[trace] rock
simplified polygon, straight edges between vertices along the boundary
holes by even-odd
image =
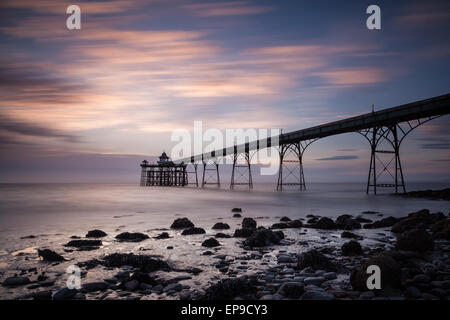
[[[356,217],[355,220],[361,223],[372,223],[373,221],[369,219],[362,217]]]
[[[337,274],[334,272],[327,272],[323,274],[323,277],[327,280],[332,280],[337,278]]]
[[[341,215],[336,218],[335,223],[338,228],[343,229],[345,224],[347,220],[351,220],[353,217],[354,216],[347,214],[343,214],[345,215]]]
[[[354,219],[347,219],[342,227],[342,229],[347,230],[361,229],[361,223]]]
[[[450,199],[450,188],[445,188],[447,189],[437,190],[424,190],[408,192],[401,194],[400,195],[404,197],[412,197],[423,198],[439,200],[445,200],[449,201]]]
[[[234,237],[240,237],[247,238],[254,234],[256,230],[257,229],[251,228],[244,228],[240,229],[236,229],[234,235]]]
[[[182,289],[182,285],[178,283],[172,283],[170,284],[165,287],[164,286],[163,292],[167,292],[166,293],[170,291],[181,291]]]
[[[154,237],[154,239],[167,239],[171,238],[167,232],[162,232],[162,233]]]
[[[230,226],[228,224],[220,222],[216,223],[212,228],[212,229],[217,230],[215,229],[220,230],[230,229]]]
[[[213,252],[211,251],[206,251],[201,254],[207,256],[213,255]]]
[[[313,285],[309,285],[305,287],[305,291],[301,297],[300,296],[300,300],[333,300],[334,296],[333,295],[326,292],[326,291],[319,287]]]
[[[220,243],[214,238],[210,238],[208,239],[204,241],[203,240],[202,246],[207,247],[215,247],[220,246]]]
[[[234,213],[241,213],[242,211],[242,209],[240,208],[233,208],[231,211]]]
[[[254,295],[257,290],[257,282],[254,278],[242,277],[237,278],[229,278],[221,281],[212,285],[206,289],[204,294],[200,298],[200,300],[232,300],[239,296],[241,297],[249,295]]]
[[[289,228],[289,225],[286,223],[276,223],[272,225],[271,228],[272,229],[284,229]]]
[[[235,213],[235,215],[234,213],[232,217],[235,218],[240,218],[243,216],[241,214],[237,213]]]
[[[304,280],[304,284],[307,285],[319,285],[326,280],[324,277],[306,277]]]
[[[82,289],[82,290],[86,292],[103,291],[107,289],[109,285],[108,283],[104,282],[90,282],[92,283],[87,283],[83,284]]]
[[[258,230],[254,233],[248,238],[244,241],[244,245],[251,247],[261,247],[279,244],[282,239],[284,239],[284,235],[282,231],[273,232],[272,230],[264,229],[260,229],[262,230]]]
[[[79,248],[88,247],[97,247],[102,245],[102,241],[100,240],[72,240],[65,244],[66,247],[75,247]]]
[[[277,256],[277,262],[280,263],[289,263],[293,262],[293,261],[290,255],[282,255],[284,254]]]
[[[363,227],[363,228],[368,229],[383,228],[387,227],[391,227],[396,223],[400,220],[399,219],[394,217],[387,217],[369,224],[365,224]]]
[[[447,220],[442,220],[435,223],[431,226],[431,230],[434,238],[437,239],[443,239],[450,240],[450,219],[445,219]]]
[[[288,217],[285,216],[281,218],[280,221],[283,222],[288,222],[292,220]]]
[[[303,225],[302,221],[298,220],[293,220],[287,223],[289,228],[301,228]]]
[[[318,221],[310,225],[310,227],[318,229],[331,230],[336,229],[337,227],[333,220],[327,217],[321,217]]]
[[[192,227],[194,227],[194,225],[189,219],[184,217],[185,218],[179,218],[175,219],[170,228],[175,229],[184,229]]]
[[[231,238],[231,235],[226,234],[222,233],[217,233],[215,236],[215,238]]]
[[[284,282],[280,287],[277,292],[279,294],[287,298],[292,299],[298,299],[304,292],[304,285],[300,282]]]
[[[52,291],[50,290],[46,290],[44,291],[40,291],[32,293],[31,295],[33,299],[34,300],[51,300],[52,298]]]
[[[434,246],[434,242],[432,238],[426,230],[420,229],[414,229],[403,233],[398,236],[396,246],[398,249],[412,251],[425,252],[423,251],[431,250]]]
[[[65,258],[57,253],[53,251],[48,249],[44,249],[42,250],[38,249],[38,255],[43,258],[44,261],[54,262],[63,261],[65,260]]]
[[[204,234],[206,233],[204,229],[203,228],[191,227],[184,230],[183,229],[182,235],[191,235],[200,234]]]
[[[357,235],[353,233],[348,231],[344,231],[343,233],[342,231],[341,238],[347,238],[358,239],[362,239],[362,237]]]
[[[125,242],[140,242],[149,238],[149,236],[145,234],[137,232],[134,233],[124,232],[115,237],[117,240]]]
[[[99,238],[107,236],[107,235],[104,231],[96,229],[92,230],[87,232],[89,233],[86,234],[86,238]]]
[[[342,254],[344,256],[352,256],[361,255],[362,253],[362,248],[359,242],[355,241],[356,240],[351,240],[351,241],[344,243],[341,248]]]
[[[315,270],[325,270],[330,272],[333,271],[337,271],[337,265],[328,258],[316,250],[313,249],[298,256],[297,266],[301,270],[310,267]]]
[[[417,299],[421,298],[421,293],[419,289],[417,287],[413,286],[408,286],[404,292],[405,297],[409,299]]]
[[[25,285],[30,283],[30,281],[28,277],[15,276],[7,278],[3,281],[2,285],[6,287],[15,287]]]
[[[131,253],[127,254],[119,253],[114,253],[103,258],[105,260],[101,263],[108,267],[120,267],[126,265],[131,266],[138,269],[143,272],[152,272],[158,270],[171,270],[167,263],[159,259],[155,259],[154,257],[146,255],[136,255]]]
[[[133,291],[139,288],[140,284],[139,281],[138,281],[134,279],[134,280],[129,281],[124,284],[124,288],[128,291]]]
[[[244,218],[242,222],[242,228],[256,228],[257,224],[255,220],[251,218]]]
[[[69,300],[74,299],[75,296],[78,292],[78,290],[74,289],[69,289],[66,287],[56,292],[53,296],[53,300]]]
[[[279,294],[268,294],[263,296],[258,300],[270,300],[268,301],[275,300],[282,300],[283,298],[283,296]]]
[[[384,252],[372,257],[366,261],[362,263],[358,268],[353,269],[350,277],[350,282],[354,290],[361,291],[367,291],[367,278],[371,275],[367,273],[367,268],[371,265],[375,265],[380,268],[381,276],[381,286],[382,290],[389,288],[400,288],[401,285],[402,273],[400,265],[386,252]]]

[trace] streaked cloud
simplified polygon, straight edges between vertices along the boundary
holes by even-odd
[[[195,14],[199,16],[206,17],[229,16],[252,15],[265,13],[274,10],[274,8],[270,6],[255,5],[247,1],[231,1],[225,2],[226,1],[222,2],[196,3],[184,5],[182,7],[191,11]]]
[[[327,161],[344,160],[349,160],[358,159],[359,157],[355,155],[345,155],[341,156],[335,156],[322,158],[314,159],[316,160],[323,161]]]

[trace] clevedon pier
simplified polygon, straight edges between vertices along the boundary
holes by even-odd
[[[141,186],[184,186],[193,185],[197,187],[205,187],[209,185],[214,185],[220,187],[219,159],[225,157],[232,157],[232,165],[230,188],[241,186],[253,189],[251,159],[259,150],[274,147],[279,151],[279,166],[277,184],[277,190],[292,189],[305,190],[306,186],[303,168],[303,157],[306,150],[312,143],[320,139],[335,135],[352,132],[359,134],[366,139],[370,147],[370,159],[367,182],[366,193],[376,193],[381,188],[387,188],[396,193],[406,191],[404,173],[402,167],[400,155],[400,147],[406,136],[416,128],[431,120],[450,113],[450,93],[435,97],[373,112],[349,118],[283,134],[197,155],[186,158],[170,161],[164,152],[156,164],[149,164],[145,159],[141,164]],[[198,165],[203,166],[200,178],[198,174]]]

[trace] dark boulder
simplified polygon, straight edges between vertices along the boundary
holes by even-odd
[[[171,238],[167,232],[162,232],[162,233],[154,237],[154,239],[167,239]]]
[[[192,227],[194,227],[194,225],[189,219],[184,217],[185,218],[179,218],[175,219],[170,228],[175,229],[184,229]]]
[[[367,287],[367,278],[372,275],[367,273],[367,268],[372,265],[376,265],[380,268],[381,276],[381,288],[382,290],[390,288],[400,288],[401,284],[402,274],[401,267],[390,255],[385,253],[380,254],[375,256],[362,263],[361,265],[353,270],[350,277],[350,282],[354,290],[361,291],[365,291],[369,290]]]
[[[149,238],[149,236],[145,234],[136,232],[135,233],[123,232],[115,237],[117,240],[125,242],[140,242]]]
[[[63,261],[65,260],[65,258],[57,253],[53,251],[48,249],[44,249],[42,250],[38,249],[38,255],[43,258],[44,261],[54,262]]]
[[[212,228],[212,229],[219,230],[223,230],[230,229],[230,226],[228,224],[220,222],[216,223]]]
[[[238,213],[234,213],[236,214],[233,214],[233,218],[241,218],[242,216],[242,215]]]
[[[56,292],[53,296],[53,300],[70,300],[75,298],[75,296],[78,292],[78,290],[74,289],[70,289],[66,287]]]
[[[341,238],[343,238],[358,239],[362,239],[362,237],[353,233],[348,231],[344,231],[343,233],[342,231]]]
[[[231,235],[226,234],[222,233],[217,233],[215,236],[215,238],[231,238]]]
[[[15,276],[5,279],[2,283],[2,285],[6,287],[15,287],[25,285],[30,283],[30,281],[28,277]]]
[[[256,228],[257,224],[255,220],[251,218],[244,218],[242,222],[242,228]]]
[[[310,226],[313,228],[319,229],[330,230],[337,229],[337,227],[334,221],[331,219],[327,217],[322,217]]]
[[[343,229],[344,226],[347,220],[349,220],[353,218],[353,216],[348,214],[344,214],[337,217],[335,221],[337,227]]]
[[[411,213],[406,217],[397,222],[392,226],[391,231],[395,233],[402,233],[408,230],[415,229],[423,229],[427,228],[432,221],[432,217],[428,209],[424,209],[416,212]]]
[[[396,223],[400,220],[399,219],[394,217],[387,217],[369,224],[366,224],[362,227],[365,229],[371,229],[380,228],[391,227]]]
[[[443,239],[450,240],[450,219],[445,219],[447,220],[442,220],[435,223],[431,226],[431,230],[434,238],[437,239]]]
[[[327,257],[321,253],[314,249],[313,249],[298,256],[297,266],[301,270],[306,269],[304,268],[310,267],[313,269],[318,270],[333,271],[337,271],[337,265],[334,263]]]
[[[96,229],[92,230],[91,230],[86,234],[86,238],[99,238],[107,236],[107,235],[104,231]]]
[[[267,229],[260,229],[262,230],[258,230],[243,242],[246,246],[255,247],[261,247],[280,244],[279,243],[284,237],[284,235],[282,231],[277,231],[275,232],[271,230]]]
[[[214,238],[210,238],[203,241],[202,246],[207,247],[215,247],[220,246],[220,243]]]
[[[289,228],[301,228],[303,225],[302,221],[298,220],[293,220],[287,223]]]
[[[239,278],[229,278],[212,285],[206,289],[204,294],[200,298],[200,300],[233,300],[238,297],[244,298],[255,299],[254,295],[257,290],[257,283],[256,279],[252,279],[245,277],[241,277]]]
[[[342,254],[344,256],[354,256],[361,255],[362,253],[362,248],[359,242],[353,240],[343,244],[341,248]]]
[[[126,265],[128,265],[138,269],[143,272],[152,272],[158,270],[170,270],[170,269],[167,263],[159,259],[146,255],[136,255],[131,253],[127,254],[119,253],[114,253],[104,257],[102,264],[108,267],[120,267]]]
[[[304,286],[302,283],[296,282],[286,282],[282,284],[277,293],[283,296],[284,297],[291,299],[299,299],[300,297],[304,292]]]
[[[289,228],[289,225],[286,223],[275,223],[270,227],[273,229],[284,229]]]
[[[242,211],[242,209],[240,208],[233,208],[231,211],[234,213],[241,213]]]
[[[355,220],[361,223],[371,223],[374,222],[370,219],[369,219],[362,217],[356,217]]]
[[[281,218],[280,221],[283,222],[288,222],[292,220],[288,217],[285,216]]]
[[[251,236],[256,230],[255,228],[243,228],[241,229],[236,229],[234,233],[234,237],[238,237],[247,238]]]
[[[65,244],[66,247],[75,247],[79,248],[86,247],[97,247],[102,245],[102,241],[100,240],[72,240]]]
[[[206,233],[204,229],[202,228],[193,227],[183,230],[182,235],[191,235],[200,234],[204,234]]]
[[[109,285],[107,282],[89,282],[91,283],[87,283],[83,284],[82,289],[83,292],[88,292],[103,291],[107,289]]]
[[[407,231],[403,233],[398,236],[396,245],[397,249],[411,251],[423,252],[432,249],[434,245],[434,242],[430,234],[426,231],[422,229],[412,229],[414,230]]]

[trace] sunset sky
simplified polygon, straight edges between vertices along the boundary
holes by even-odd
[[[141,160],[171,150],[173,144],[170,140],[173,130],[182,128],[191,131],[195,120],[202,120],[204,128],[282,128],[286,132],[369,112],[372,104],[381,109],[450,92],[450,3],[446,1],[291,1],[123,0],[101,1],[23,0],[1,0],[0,8],[0,182],[138,182],[138,165]],[[369,145],[360,135],[354,133],[331,137],[317,141],[306,152],[304,161],[306,178],[310,181],[365,181],[369,164]],[[450,181],[450,117],[446,116],[418,128],[406,139],[401,149],[406,177],[410,181]],[[75,3],[81,7],[82,30],[67,30],[66,25],[66,7]],[[366,29],[366,9],[372,3],[381,7],[382,30]]]

